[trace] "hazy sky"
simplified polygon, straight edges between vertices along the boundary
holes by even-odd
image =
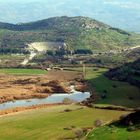
[[[113,26],[133,31],[137,31],[140,32],[140,0],[0,0],[0,21],[5,22],[17,23],[22,22],[29,22],[56,16],[87,16],[104,22]]]

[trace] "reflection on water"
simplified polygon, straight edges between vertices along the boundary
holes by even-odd
[[[49,103],[47,104],[56,103],[62,103],[65,98],[67,98],[73,100],[77,102],[80,102],[90,97],[90,93],[88,92],[79,92],[74,89],[74,86],[71,86],[71,92],[73,93],[69,94],[63,94],[57,93],[59,94],[54,94],[46,98],[40,99],[33,99],[23,100],[19,100],[12,102],[13,101],[9,102],[8,102],[1,104],[0,105],[0,109],[2,110],[10,108],[19,107],[25,107],[34,105],[39,104],[45,104]]]

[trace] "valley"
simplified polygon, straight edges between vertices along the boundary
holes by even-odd
[[[69,139],[73,140],[96,139],[108,140],[114,137],[114,140],[118,140],[118,133],[121,138],[124,133],[129,135],[123,140],[127,140],[130,138],[137,138],[139,135],[139,127],[136,126],[136,131],[134,129],[134,134],[136,133],[136,136],[132,135],[132,137],[126,128],[119,128],[123,125],[114,125],[118,121],[122,121],[122,116],[126,117],[133,112],[139,111],[140,103],[140,89],[139,85],[140,81],[140,35],[135,33],[126,31],[112,27],[99,21],[86,17],[71,17],[64,16],[60,17],[55,17],[34,22],[17,24],[4,23],[0,23],[0,126],[0,139],[7,140],[31,139],[40,140],[64,140]],[[107,130],[109,134],[102,139],[99,135]],[[110,136],[110,131],[115,134]],[[135,127],[135,124],[129,124],[134,127]],[[112,125],[113,122],[113,128],[109,126]]]
[[[6,68],[4,71],[9,75],[1,75],[1,83],[0,96],[5,98],[7,94],[10,97],[14,96],[14,102],[16,103],[18,99],[19,104],[22,104],[22,99],[26,99],[27,106],[5,109],[7,110],[1,110],[0,113],[2,115],[0,119],[0,124],[1,122],[3,127],[8,120],[12,120],[12,125],[11,123],[5,128],[2,127],[0,131],[4,132],[0,136],[5,140],[9,139],[11,137],[17,140],[21,138],[38,139],[64,139],[69,138],[73,139],[77,138],[82,139],[95,127],[95,122],[99,120],[102,122],[102,125],[107,124],[115,120],[118,120],[121,115],[130,113],[127,108],[135,108],[139,107],[139,92],[140,94],[139,88],[129,85],[128,83],[110,80],[103,75],[107,70],[106,68],[88,67],[86,69],[86,75],[85,79],[89,86],[89,87],[85,89],[83,82],[79,82],[80,78],[82,81],[82,67],[73,68],[68,67],[66,71],[62,71],[58,70],[50,71],[45,73],[41,71],[35,70],[31,73],[28,72],[34,70],[32,69],[25,70],[19,69],[11,69],[6,72]],[[80,90],[91,91],[91,97],[87,100],[91,107],[87,107],[83,101],[83,104],[75,103],[67,101],[63,103],[58,103],[52,104],[48,103],[38,104],[31,106],[29,101],[33,98],[41,98],[41,100],[49,95],[48,89],[52,87],[57,86],[56,91],[50,92],[52,94],[58,92],[58,86],[60,82],[62,87],[68,87],[69,84],[75,84],[77,85],[76,89]],[[100,105],[101,106],[108,106],[125,107],[127,111],[119,111],[116,109],[110,110],[104,109],[100,109]],[[38,134],[40,135],[35,135],[40,129],[45,130]],[[55,82],[51,85],[51,80],[59,81],[59,83]],[[63,88],[67,91],[64,92],[69,92],[69,89]],[[57,131],[52,131],[56,128],[57,126]],[[59,94],[65,91],[61,90]],[[50,124],[48,120],[52,120]],[[76,83],[75,79],[79,80]],[[23,71],[24,75],[20,73]],[[8,82],[7,77],[9,77],[9,81]],[[16,73],[12,72],[16,70]],[[21,98],[17,98],[21,95]],[[39,129],[35,128],[39,126]],[[16,98],[17,94],[19,96]],[[96,109],[97,106],[99,109]],[[30,138],[27,136],[30,135]],[[25,93],[23,97],[24,91]],[[32,96],[29,95],[32,94]]]

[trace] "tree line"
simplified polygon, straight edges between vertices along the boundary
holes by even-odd
[[[65,50],[54,50],[56,51],[52,50],[48,50],[46,53],[47,55],[51,55],[51,56],[55,55],[59,56],[68,55],[74,54],[72,55],[77,54],[89,55],[94,53],[90,50],[88,49],[78,49],[76,50],[71,51]]]
[[[3,48],[4,47],[0,48],[0,54],[29,54],[30,52],[22,48],[11,48],[7,47]]]

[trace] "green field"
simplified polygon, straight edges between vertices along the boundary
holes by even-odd
[[[99,119],[100,120],[104,123],[110,122],[112,120],[118,119],[120,115],[121,115],[127,112],[117,111],[111,111],[94,109],[80,106],[76,105],[62,105],[64,106],[59,106],[42,109],[24,112],[22,113],[9,116],[1,117],[0,120],[0,139],[3,140],[26,140],[24,139],[31,140],[54,140],[66,138],[72,138],[76,136],[75,133],[83,128],[89,127],[93,127],[94,125],[95,120]],[[63,111],[67,109],[71,110],[69,112]],[[74,126],[69,130],[64,129],[66,128],[71,128],[71,126]]]
[[[12,68],[8,68],[10,69],[6,68],[4,69],[0,69],[0,73],[6,74],[19,75],[34,75],[47,74],[47,71],[39,69],[24,69],[18,68],[20,69]]]
[[[87,140],[139,140],[140,136],[140,130],[134,131],[127,131],[127,128],[126,128],[122,126],[118,127],[113,125],[112,126],[108,125],[106,126],[102,126],[104,127],[96,128],[92,133],[91,132],[87,138]]]
[[[95,103],[98,104],[114,105],[130,107],[139,107],[140,105],[139,98],[140,100],[140,89],[137,87],[130,85],[129,83],[123,82],[118,81],[110,80],[106,77],[104,75],[105,72],[109,70],[105,68],[87,67],[86,70],[86,75],[85,79],[87,80],[90,85],[90,88],[93,90],[95,90],[95,92],[98,97],[98,98]],[[80,67],[78,68],[70,68],[73,70],[78,71],[82,71],[82,68]],[[101,96],[104,94],[106,94],[106,98],[102,99]]]
[[[140,100],[140,89],[127,83],[123,82],[110,80],[106,77],[103,74],[108,70],[104,68],[97,68],[97,71],[96,68],[87,68],[86,75],[86,80],[88,80],[92,88],[96,90],[96,94],[97,94],[99,98],[96,102],[97,103],[102,104],[106,104],[119,105],[129,107],[139,107],[140,105],[139,98]],[[102,99],[101,97],[104,93],[105,91],[106,97],[107,98]]]

